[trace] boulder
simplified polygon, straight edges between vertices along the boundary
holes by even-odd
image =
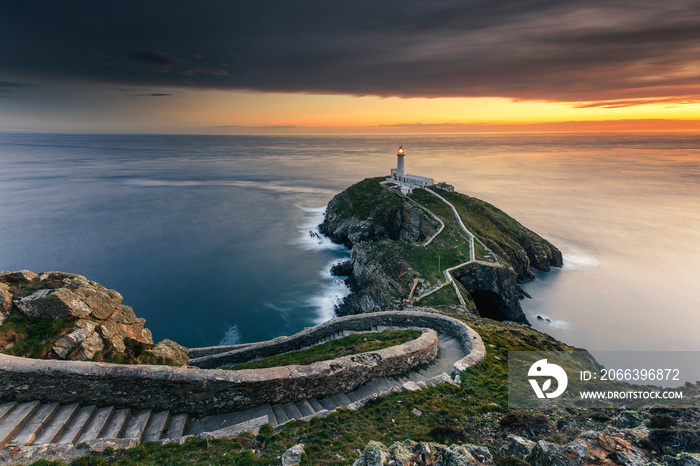
[[[535,445],[530,453],[525,460],[533,466],[576,466],[580,463],[567,454],[563,447],[546,441],[540,440]]]
[[[510,456],[522,459],[524,459],[528,456],[535,445],[535,442],[523,438],[515,435],[509,435],[506,443],[498,452],[500,457]]]
[[[302,457],[304,453],[304,444],[299,444],[295,445],[284,452],[281,458],[281,466],[297,466],[301,463]]]
[[[57,340],[52,349],[59,358],[65,359],[89,337],[88,346],[87,351],[83,351],[83,356],[90,353],[92,349],[98,346],[95,339],[91,336],[96,334],[94,324],[86,321],[78,321],[71,331]],[[94,357],[95,352],[91,353]],[[100,338],[100,343],[103,341]],[[96,337],[99,339],[99,335]]]
[[[66,288],[60,288],[58,289],[42,289],[22,298],[16,299],[14,302],[20,312],[29,317],[38,317],[56,320],[70,320],[82,318],[90,315],[91,309],[72,291]]]
[[[365,447],[361,455],[353,464],[353,466],[384,466],[388,465],[389,452],[385,445],[376,441],[370,441]]]
[[[157,357],[161,357],[166,360],[170,360],[174,362],[179,366],[186,366],[189,362],[188,352],[187,348],[168,339],[165,339],[158,343],[154,348],[147,350],[147,352]]]
[[[446,448],[442,452],[443,464],[446,466],[469,466],[482,464],[481,462],[474,458],[467,447],[462,445],[458,445],[454,444]]]

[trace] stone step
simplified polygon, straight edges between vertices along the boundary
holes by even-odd
[[[133,438],[140,442],[143,438],[144,432],[152,414],[152,410],[142,410],[140,411],[132,412],[132,415],[127,422],[121,438]]]
[[[22,428],[31,418],[36,411],[40,407],[40,402],[35,401],[18,404],[5,415],[0,426],[0,446],[6,445]]]
[[[39,407],[31,418],[9,443],[13,445],[19,445],[21,446],[30,444],[40,432],[46,426],[57,411],[59,407],[59,403],[50,403],[46,404],[43,404]]]
[[[277,425],[279,425],[283,424],[289,420],[289,419],[284,410],[282,406],[278,404],[274,404],[276,405],[272,405],[272,410],[274,414]]]
[[[381,332],[391,328],[389,326],[385,326],[381,325],[376,327],[378,332]]]
[[[312,399],[307,400],[309,404],[315,412],[318,412],[324,409],[325,409],[321,404],[316,398],[312,398]]]
[[[114,438],[120,438],[122,433],[131,414],[131,410],[127,408],[116,410],[106,426],[102,433],[101,438],[113,439]]]
[[[313,408],[307,400],[303,400],[295,402],[296,407],[303,417],[311,415],[315,412]]]
[[[77,444],[85,442],[99,438],[102,432],[108,424],[115,410],[114,406],[109,406],[107,407],[98,408],[95,413],[85,427],[81,435],[78,437]]]
[[[418,382],[424,382],[428,379],[426,377],[417,372],[413,372],[408,375],[409,380],[417,383]]]
[[[58,407],[57,411],[47,424],[38,434],[31,444],[34,445],[42,445],[56,442],[68,427],[72,420],[79,410],[79,404],[76,403],[68,405],[63,405]]]
[[[376,332],[378,330],[377,326],[373,325],[371,327],[371,331],[374,332]]]
[[[17,402],[12,401],[14,402],[8,402],[1,405],[0,406],[0,421],[1,423],[3,419],[8,412],[14,408],[17,404]]]
[[[281,407],[283,408],[285,413],[290,420],[302,418],[302,415],[296,406],[293,402],[290,402],[285,404]]]
[[[343,393],[340,393],[332,395],[330,397],[334,404],[338,407],[342,407],[346,406],[351,403],[351,400]]]
[[[347,398],[353,402],[358,401],[371,395],[378,392],[388,390],[399,383],[397,382],[393,382],[384,378],[380,379],[376,379],[366,383],[346,394]]]
[[[169,424],[163,437],[169,439],[174,439],[182,437],[184,434],[188,419],[188,414],[178,414],[170,417]]]
[[[319,401],[322,407],[327,410],[330,411],[336,410],[337,406],[330,397],[327,397],[320,400]]]
[[[170,418],[170,411],[161,411],[153,414],[143,436],[143,441],[155,441],[160,440],[167,425]]]
[[[82,433],[86,425],[97,409],[93,404],[89,406],[81,407],[75,415],[56,443],[63,444],[75,444],[77,439]]]

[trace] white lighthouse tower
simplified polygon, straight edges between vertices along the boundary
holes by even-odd
[[[387,181],[389,181],[400,186],[402,191],[411,192],[413,188],[417,187],[422,188],[433,186],[435,184],[432,178],[425,177],[416,175],[412,175],[405,173],[404,160],[405,152],[402,146],[400,146],[397,151],[397,169],[392,169],[388,178],[387,176]]]

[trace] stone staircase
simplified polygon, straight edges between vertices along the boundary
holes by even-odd
[[[188,418],[186,414],[171,415],[169,411],[133,410],[126,408],[87,406],[77,404],[42,403],[35,401],[28,402],[10,402],[0,405],[0,446],[12,445],[76,444],[101,439],[132,438],[138,442],[150,440],[173,439],[183,437]]]
[[[186,434],[195,435],[205,432],[227,431],[232,432],[255,428],[268,423],[275,427],[293,420],[322,416],[341,408],[352,408],[357,403],[398,390],[402,390],[407,382],[414,383],[409,387],[420,387],[424,385],[436,385],[445,381],[445,375],[451,374],[454,363],[466,355],[462,345],[454,338],[445,334],[438,334],[439,342],[439,356],[427,367],[418,371],[413,371],[401,376],[375,379],[349,392],[336,394],[322,398],[313,398],[280,404],[267,404],[243,411],[208,416],[201,418],[194,418],[189,421]],[[344,330],[319,340],[316,345],[354,333],[368,333]],[[375,327],[371,331],[382,331],[388,328],[406,328],[404,327]]]
[[[168,411],[134,410],[122,407],[69,404],[31,402],[11,402],[0,405],[0,446],[15,445],[76,444],[101,439],[135,439],[139,442],[181,438],[186,435],[197,435],[208,432],[220,436],[227,436],[243,430],[249,430],[268,424],[276,427],[292,420],[322,416],[342,407],[353,409],[370,399],[401,389],[417,389],[424,385],[434,385],[445,382],[455,362],[465,356],[465,352],[458,340],[446,334],[439,334],[439,352],[437,358],[426,368],[400,376],[375,379],[349,392],[335,394],[321,399],[313,398],[278,404],[267,404],[246,410],[193,418],[185,414],[172,414]],[[344,330],[323,338],[314,344],[319,344],[354,333],[368,333]],[[388,328],[407,328],[372,326],[371,332],[383,331]]]

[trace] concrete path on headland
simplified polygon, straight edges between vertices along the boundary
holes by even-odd
[[[472,233],[467,229],[454,205],[448,201],[442,196],[428,188],[422,188],[439,199],[450,207],[461,229],[469,236],[470,260],[453,267],[442,270],[446,280],[444,284],[439,288],[431,290],[430,292],[418,297],[418,299],[422,299],[443,287],[451,283],[461,306],[466,307],[466,303],[459,289],[456,281],[451,274],[452,271],[471,263],[494,266],[502,266],[498,260],[497,255]],[[494,258],[495,262],[488,262],[476,260],[475,247],[475,242],[477,242]],[[434,218],[440,218],[429,209],[413,200],[411,200],[430,213]],[[443,227],[444,229],[444,224],[441,220]]]

